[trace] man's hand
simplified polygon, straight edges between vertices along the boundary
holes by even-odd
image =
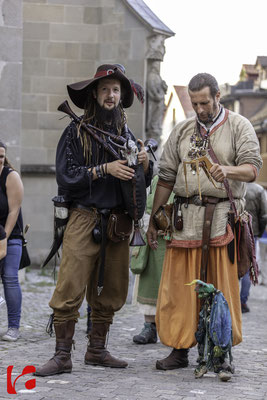
[[[135,173],[134,169],[131,168],[124,164],[127,164],[127,160],[117,160],[106,164],[108,165],[107,166],[107,173],[119,179],[127,181],[133,178]]]
[[[226,177],[227,179],[227,166],[223,166],[218,164],[213,164],[209,171],[213,179],[218,182],[223,182]]]
[[[218,182],[223,182],[225,178],[245,182],[252,182],[256,179],[257,173],[256,175],[257,169],[250,164],[244,164],[237,166],[224,166],[217,164],[213,164],[209,171],[214,180]]]
[[[146,152],[144,144],[142,140],[138,139],[137,141],[140,145],[141,146],[141,150],[139,152],[137,156],[138,160],[139,165],[140,164],[142,163],[144,168],[144,172],[146,173],[148,169],[149,165],[149,158],[147,152]]]
[[[147,239],[148,243],[152,250],[156,250],[158,247],[158,242],[157,240],[158,232],[153,223],[154,222],[150,220],[149,226],[146,235],[147,235]]]

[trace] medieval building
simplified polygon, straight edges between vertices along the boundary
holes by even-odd
[[[227,84],[221,87],[221,102],[226,108],[239,113],[249,119],[255,130],[260,143],[261,153],[263,160],[263,166],[257,179],[257,182],[267,188],[267,56],[258,56],[255,65],[243,64],[240,75],[240,81],[235,85],[231,86]]]
[[[0,109],[1,139],[8,144],[8,157],[21,172],[25,190],[23,206],[24,223],[30,223],[28,239],[33,264],[41,264],[52,242],[53,230],[53,204],[51,200],[57,192],[54,167],[56,146],[62,131],[70,120],[56,109],[67,97],[66,84],[87,79],[93,76],[98,65],[105,63],[122,63],[125,67],[127,76],[142,85],[146,92],[147,102],[144,107],[137,100],[127,113],[129,126],[138,138],[154,137],[160,139],[164,107],[164,96],[167,89],[165,82],[160,78],[160,67],[165,51],[164,41],[175,34],[147,7],[143,0],[37,0],[2,0],[0,4],[1,13],[0,22],[1,39],[0,54],[0,86],[1,90]],[[82,113],[72,105],[74,113]]]

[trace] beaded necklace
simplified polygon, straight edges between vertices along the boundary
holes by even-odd
[[[191,160],[207,155],[208,149],[209,147],[210,133],[212,129],[221,115],[224,108],[220,106],[220,109],[215,119],[213,120],[212,125],[209,129],[204,125],[199,122],[197,118],[196,123],[196,124],[193,132],[190,138],[189,150],[188,155]],[[194,176],[196,173],[196,165],[192,164],[191,165],[191,171]],[[203,127],[206,131],[204,135],[201,132],[201,126],[203,126]]]

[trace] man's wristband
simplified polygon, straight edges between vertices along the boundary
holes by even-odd
[[[102,175],[100,169],[100,165],[96,165],[95,168],[97,177],[100,178],[102,178]]]

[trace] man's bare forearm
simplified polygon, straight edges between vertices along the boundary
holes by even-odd
[[[157,185],[157,186],[154,198],[153,205],[152,209],[151,216],[152,217],[161,205],[166,204],[172,191],[170,188],[168,188],[161,186]]]
[[[238,166],[225,166],[217,164],[213,164],[213,165],[210,170],[210,172],[213,178],[218,182],[223,182],[224,178],[245,182],[251,182],[255,180],[255,170],[251,164],[245,164]]]

